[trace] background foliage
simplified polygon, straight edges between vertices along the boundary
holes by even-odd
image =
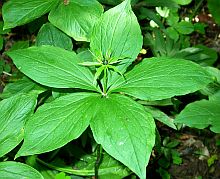
[[[0,30],[0,92],[0,176],[4,178],[18,178],[16,177],[55,179],[84,178],[149,178],[160,177],[164,179],[171,178],[195,178],[220,177],[217,168],[219,164],[220,128],[220,111],[219,32],[220,17],[218,0],[124,0],[86,0],[82,1],[76,0],[9,0],[0,2],[1,11]]]

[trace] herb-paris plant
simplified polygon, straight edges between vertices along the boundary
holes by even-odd
[[[105,151],[128,167],[141,178],[146,178],[146,167],[150,157],[151,152],[155,142],[155,124],[152,115],[145,110],[143,106],[135,101],[135,99],[150,100],[157,100],[164,99],[197,91],[207,85],[211,80],[210,75],[198,65],[192,62],[180,59],[158,58],[145,59],[137,65],[131,71],[126,72],[126,69],[137,56],[142,46],[142,37],[140,27],[132,10],[129,0],[126,0],[119,5],[105,12],[97,21],[94,25],[90,38],[90,50],[94,57],[90,62],[84,63],[78,54],[57,47],[47,46],[32,47],[25,49],[13,51],[7,53],[11,58],[20,71],[35,81],[46,86],[56,88],[76,88],[81,90],[81,92],[77,92],[60,97],[49,103],[42,105],[26,122],[25,127],[24,142],[16,157],[25,156],[43,153],[51,151],[61,147],[73,140],[77,138],[90,126],[97,143],[101,144]],[[95,74],[86,66],[87,64],[96,66]]]

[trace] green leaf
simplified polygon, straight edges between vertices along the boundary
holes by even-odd
[[[71,38],[66,35],[66,34],[62,32],[50,23],[47,23],[43,25],[39,31],[36,40],[36,46],[49,45],[62,48],[68,50],[72,51],[73,46]]]
[[[123,1],[124,0],[98,0],[100,3],[109,5],[113,5],[113,6],[117,5]],[[131,4],[133,5],[137,3],[139,0],[131,0]]]
[[[211,167],[217,160],[218,162],[218,156],[219,155],[216,154],[212,155],[208,160],[207,159],[208,167]]]
[[[81,63],[86,62],[94,62],[93,59],[94,57],[90,51],[91,50],[87,50],[86,48],[86,50],[79,52],[77,55],[81,61]],[[96,60],[95,62],[97,62]]]
[[[16,179],[14,178],[21,179],[43,179],[43,176],[36,170],[28,165],[21,163],[9,161],[5,161],[7,162],[0,162],[0,174],[1,178],[8,179]]]
[[[35,95],[18,95],[1,101],[0,104],[0,120],[1,118],[0,127],[0,157],[1,157],[12,150],[14,148],[23,140],[24,125],[27,119],[31,113],[33,113],[36,104],[36,100],[37,96]]]
[[[198,22],[193,24],[194,26],[194,30],[201,34],[205,35],[206,32],[205,29],[208,25],[203,23]]]
[[[195,47],[204,50],[201,52],[205,55],[208,55],[206,56],[208,57],[199,63],[203,65],[207,65],[211,66],[215,63],[218,58],[218,54],[217,51],[204,45],[196,45]]]
[[[89,120],[93,117],[94,109],[92,106],[96,97],[101,95],[94,93],[75,93],[63,96],[54,100],[53,102],[45,104],[38,108],[37,112],[28,120],[25,126],[25,130],[24,143],[21,148],[15,157],[37,154],[44,153],[59,148],[63,146],[72,140],[78,138],[85,130],[89,125]]]
[[[160,168],[156,170],[157,174],[158,172],[162,178],[163,179],[171,179],[170,173],[165,169],[161,168],[163,167],[158,167]]]
[[[46,162],[42,160],[38,159],[39,163],[40,163],[50,168],[70,174],[72,174],[82,176],[95,176],[94,165],[97,159],[97,157],[94,153],[90,154],[83,154],[81,148],[79,148],[81,153],[79,155],[75,154],[77,153],[71,145],[71,147],[72,155],[78,159],[75,163],[74,161],[74,166],[67,165],[65,161],[62,159],[55,159],[49,163]],[[129,175],[131,172],[128,168],[110,156],[105,152],[103,152],[102,155],[102,159],[99,168],[99,177],[102,178],[102,176],[109,175],[115,175],[119,177],[120,179]]]
[[[5,64],[4,69],[5,72],[10,73],[11,72],[11,68],[10,64]]]
[[[178,140],[172,139],[163,145],[167,148],[169,148],[171,149],[177,147],[180,143]]]
[[[98,0],[99,2],[105,4],[109,5],[113,5],[114,6],[119,4],[120,2],[121,4],[121,0]]]
[[[103,57],[108,60],[109,55],[112,59],[111,63],[119,59],[130,58],[135,59],[139,53],[141,49],[142,45],[142,37],[140,28],[136,17],[132,11],[129,1],[130,0],[126,0],[119,5],[105,12],[103,16],[100,19],[95,25],[92,33],[90,46],[92,51],[98,59],[102,59]]]
[[[175,42],[179,39],[179,35],[177,31],[172,27],[168,27],[166,30],[166,31],[170,38],[174,40]]]
[[[60,173],[55,176],[55,179],[71,179],[71,177],[69,176],[65,176],[67,175],[63,172]]]
[[[172,0],[175,2],[180,5],[187,5],[191,3],[193,1],[191,0]]]
[[[145,5],[147,6],[151,6],[162,7],[160,6],[164,7],[165,5],[165,7],[174,8],[178,8],[179,7],[176,2],[175,2],[172,0],[165,0],[167,1],[163,0],[143,0],[145,1]]]
[[[146,105],[145,110],[151,114],[152,114],[153,117],[157,120],[172,128],[176,130],[177,129],[174,123],[174,120],[168,116],[168,115],[156,108],[148,106],[147,107]]]
[[[205,67],[204,69],[214,78],[214,82],[218,82],[216,83],[220,84],[220,70],[218,68],[212,67]]]
[[[103,8],[101,4],[96,0],[68,0],[66,4],[62,1],[60,1],[59,5],[51,10],[50,14],[49,15],[49,21],[58,28],[65,32],[68,35],[74,38],[75,40],[80,41],[88,41],[90,40],[90,36],[95,22],[100,18],[103,12]]]
[[[177,117],[175,120],[176,123],[183,123],[190,127],[198,128],[199,129],[203,129],[211,125],[210,130],[217,133],[220,133],[220,108],[220,100],[218,99],[215,100],[204,100],[198,101],[191,103],[185,107]]]
[[[213,94],[214,95],[209,96],[209,100],[217,100],[215,99],[220,100],[220,88],[218,91]]]
[[[163,33],[158,29],[154,29],[154,32],[153,30],[155,37],[155,51],[156,51],[161,55],[165,55],[166,53],[166,44]]]
[[[179,51],[172,55],[174,56],[171,57],[176,58],[180,58],[188,60],[190,60],[204,66],[205,65],[207,66],[208,64],[213,63],[214,63],[213,61],[217,59],[212,59],[210,55],[209,54],[210,52],[212,56],[213,55],[212,53],[213,51],[207,47],[205,48],[193,47],[187,47],[189,48],[185,48]],[[206,49],[207,48],[207,51]]]
[[[194,27],[192,23],[190,22],[185,21],[181,21],[181,22],[174,24],[174,28],[181,34],[187,35],[188,34],[192,33],[194,31]]]
[[[97,63],[97,61],[94,61],[94,57],[90,51],[91,50],[86,50],[79,52],[77,55],[81,62],[78,64],[82,63],[86,63],[88,62],[93,63],[93,62]],[[93,64],[93,66],[87,66],[87,68],[88,68],[92,71],[93,75],[96,71],[96,68]]]
[[[170,26],[174,26],[177,22],[178,24],[179,18],[179,14],[171,11],[168,17],[167,18],[167,24]]]
[[[106,70],[106,66],[104,65],[103,65],[99,67],[96,72],[94,76],[94,82],[96,82],[96,81],[102,73],[103,72]]]
[[[92,120],[90,125],[95,139],[97,143],[101,144],[105,151],[128,167],[134,172],[141,178],[146,178],[146,167],[150,157],[152,149],[154,145],[155,141],[155,124],[153,119],[151,115],[144,110],[143,106],[137,103],[131,99],[127,97],[120,95],[111,95],[106,98],[101,98],[96,102],[98,108],[96,114]]]
[[[1,65],[0,67],[0,75],[1,75],[3,71],[3,67]]]
[[[179,152],[177,150],[173,149],[172,151],[171,149],[172,161],[173,159],[173,164],[179,165],[183,162]]]
[[[51,46],[42,46],[40,47],[31,47],[27,49],[13,51],[7,53],[13,60],[13,61],[20,71],[21,71],[26,75],[35,81],[43,85],[58,88],[78,88],[90,90],[97,90],[93,82],[93,76],[91,72],[85,67],[78,65],[79,61],[80,62],[74,52],[70,52],[60,48]]]
[[[21,49],[24,49],[29,47],[29,41],[19,41],[15,42],[9,50],[10,51]]]
[[[169,8],[165,7],[161,8],[163,7],[157,7],[155,8],[157,13],[162,17],[167,18],[169,16],[170,10]]]
[[[39,94],[47,90],[46,89],[46,88],[38,84],[26,77],[22,77],[24,78],[20,79],[13,83],[8,83],[5,87],[3,91],[0,95],[0,97],[4,99],[19,94],[26,93],[26,94],[30,93]]]
[[[4,41],[3,37],[0,35],[0,51],[3,49]]]
[[[102,64],[98,62],[93,62],[87,61],[89,62],[85,62],[79,63],[81,65],[90,67],[88,66],[101,66]]]
[[[0,33],[1,35],[8,34],[10,31],[10,29],[4,30],[3,29],[4,24],[3,21],[0,21]]]
[[[138,100],[137,102],[145,106],[173,106],[174,104],[172,99],[170,98],[166,99],[160,100],[149,101],[143,100]]]
[[[220,24],[220,11],[219,13],[220,1],[218,0],[209,0],[207,1],[208,3],[208,8],[214,18],[216,22],[216,23]]]
[[[37,160],[38,159],[36,155],[31,155],[33,156],[29,156],[25,158],[25,163],[30,166],[34,168],[41,173],[41,174],[44,178],[45,179],[54,179],[57,173],[57,171],[45,166],[39,163]]]
[[[159,16],[158,15],[157,16],[155,12],[147,8],[142,7],[141,6],[140,11],[139,19],[143,20],[143,19],[147,18],[154,21],[161,29],[165,29],[165,28],[162,22],[161,21]]]
[[[124,177],[128,176],[131,172],[130,170],[118,161],[113,158],[106,153],[103,154],[103,159],[99,167],[99,172],[100,178],[105,178],[103,177],[109,176],[111,179],[112,177],[113,176],[118,179],[124,178]],[[92,165],[94,169],[94,161],[91,166],[92,168]]]
[[[4,3],[2,10],[3,17],[4,21],[4,29],[7,29],[22,25],[27,23],[45,14],[50,11],[53,6],[57,3],[57,0],[18,0],[11,0]]]
[[[143,100],[159,100],[169,98],[175,96],[182,95],[194,92],[204,87],[212,81],[210,76],[203,68],[196,64],[192,62],[181,59],[173,59],[163,57],[157,58],[145,59],[137,65],[132,70],[125,74],[125,80],[122,78],[118,78],[118,81],[110,88],[109,92],[123,92],[127,94]]]

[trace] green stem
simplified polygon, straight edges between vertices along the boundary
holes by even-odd
[[[99,167],[101,163],[102,157],[102,147],[99,143],[98,145],[97,148],[97,158],[95,164],[95,179],[98,179],[98,173]]]
[[[62,166],[64,167],[60,166],[58,166],[51,164],[53,163],[48,163],[38,158],[36,158],[37,162],[38,162],[43,165],[47,167],[58,171],[67,173],[81,176],[93,176],[94,174],[94,170],[85,169],[79,170],[73,169],[72,167]]]
[[[105,96],[107,92],[107,88],[108,74],[108,69],[106,66],[104,70],[104,76],[103,81],[104,85],[103,83],[103,90]]]
[[[48,163],[38,158],[36,158],[36,160],[38,163],[43,165],[51,169],[57,170],[57,171],[66,173],[81,176],[93,176],[95,175],[94,168],[91,167],[91,169],[75,169],[71,166],[60,165],[60,166],[57,165],[52,163]],[[121,170],[121,166],[107,166],[104,168],[99,168],[99,175],[106,175],[104,174],[114,173],[116,171]],[[102,159],[102,149],[100,145],[100,155],[101,155],[100,159]],[[129,175],[132,173],[127,174]]]

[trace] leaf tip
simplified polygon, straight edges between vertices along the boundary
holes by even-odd
[[[14,158],[14,160],[15,160],[20,157],[22,156],[18,153],[17,153]]]

